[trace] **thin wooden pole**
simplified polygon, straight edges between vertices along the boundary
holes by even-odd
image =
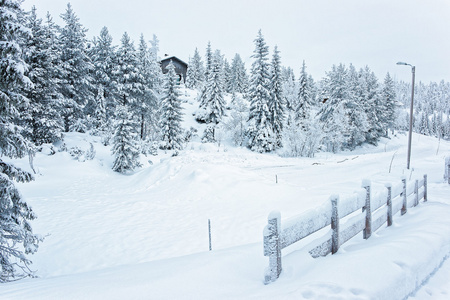
[[[418,180],[415,181],[414,194],[414,206],[417,206],[419,202],[418,193]]]
[[[427,184],[427,174],[425,174],[424,177],[424,202],[427,202],[428,198],[428,193],[427,189],[428,191]]]
[[[208,219],[208,224],[209,240],[209,251],[212,251],[212,247],[211,236],[211,226],[210,219]]]

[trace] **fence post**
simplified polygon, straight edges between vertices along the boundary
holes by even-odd
[[[370,180],[363,180],[362,185],[363,188],[366,189],[366,194],[365,205],[362,210],[363,212],[365,211],[366,212],[365,223],[365,228],[363,232],[363,237],[364,239],[368,239],[371,235],[372,231],[372,217],[371,212],[370,195],[371,185]]]
[[[387,225],[388,227],[392,225],[393,221],[392,214],[392,185],[389,183],[385,185],[388,191],[387,194]]]
[[[208,219],[208,225],[209,241],[209,251],[212,251],[212,247],[211,236],[211,226],[210,219]]]
[[[332,195],[331,197],[332,211],[331,223],[332,235],[332,245],[331,250],[332,254],[334,254],[338,251],[339,247],[339,220],[338,209],[337,204],[338,206],[339,196],[337,195]]]
[[[268,223],[264,230],[264,256],[269,256],[269,266],[266,270],[265,277],[265,284],[273,282],[278,278],[280,274],[282,269],[281,264],[281,258],[280,235],[280,227],[281,217],[279,212],[275,211],[269,214],[268,219]]]
[[[419,202],[418,195],[418,180],[415,181],[414,194],[414,206],[417,206]]]
[[[446,178],[448,182],[449,185],[450,183],[450,156],[448,156],[447,158],[446,156],[445,163],[445,169],[444,178]]]
[[[427,202],[428,198],[427,200],[427,174],[424,174],[424,202]]]
[[[407,210],[407,202],[406,185],[406,178],[404,177],[402,178],[403,188],[402,196],[403,198],[403,202],[401,210],[401,215],[402,215],[406,214]]]

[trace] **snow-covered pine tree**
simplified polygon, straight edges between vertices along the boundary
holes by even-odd
[[[283,126],[285,119],[285,101],[283,92],[282,88],[281,67],[281,62],[278,48],[275,46],[271,65],[270,96],[268,106],[271,125],[274,134],[275,144],[275,148],[282,148],[282,136]]]
[[[30,102],[30,105],[22,116],[29,138],[34,144],[38,145],[55,142],[62,138],[63,124],[60,112],[60,103],[61,95],[58,90],[58,75],[60,72],[58,69],[58,59],[56,49],[53,44],[56,38],[56,33],[49,15],[46,26],[37,16],[35,7],[33,6],[32,10],[28,16],[26,24],[31,32],[31,38],[27,39],[25,61],[29,67],[26,76],[35,84],[27,90],[27,96]]]
[[[93,84],[96,88],[96,100],[102,100],[105,103],[100,103],[96,101],[96,106],[102,105],[104,106],[106,119],[96,124],[96,127],[100,126],[105,129],[109,128],[111,124],[108,124],[114,117],[116,104],[116,98],[117,92],[114,79],[113,72],[115,64],[115,47],[112,43],[113,39],[108,30],[107,27],[103,27],[100,32],[100,35],[93,40],[93,46],[89,52],[93,65]],[[103,95],[98,95],[99,91],[103,93]],[[107,124],[100,124],[106,122]],[[104,108],[100,108],[101,111]]]
[[[298,102],[296,107],[294,107],[295,113],[295,119],[298,124],[302,127],[306,126],[306,120],[308,120],[311,107],[311,96],[310,85],[308,79],[308,75],[306,69],[305,61],[303,61],[299,79]]]
[[[115,158],[112,169],[117,172],[124,173],[131,171],[141,166],[139,160],[140,150],[138,144],[139,135],[136,129],[138,125],[128,108],[128,106],[122,104],[116,107],[116,112],[113,142],[112,152]]]
[[[361,79],[360,75],[356,71],[353,65],[350,65],[348,72],[348,95],[345,104],[345,112],[348,118],[347,131],[348,135],[346,145],[344,145],[346,148],[353,149],[357,146],[365,142],[366,138],[366,134],[369,128],[367,117],[364,106],[365,94],[365,83]]]
[[[211,71],[212,67],[213,55],[212,51],[211,44],[209,41],[208,43],[205,56],[206,58],[206,64],[204,76],[205,80],[207,80]]]
[[[146,139],[149,132],[154,129],[154,125],[156,124],[159,98],[158,92],[154,90],[154,85],[157,83],[152,76],[154,76],[152,66],[153,68],[152,56],[145,41],[143,34],[141,34],[139,46],[137,54],[139,75],[143,86],[143,93],[138,98],[139,106],[139,110],[141,117],[140,123],[141,125],[140,136],[142,140]],[[157,90],[160,87],[156,87]]]
[[[166,81],[164,87],[164,93],[161,104],[160,113],[160,122],[161,138],[163,143],[161,147],[164,149],[181,149],[183,140],[183,131],[181,127],[182,115],[183,115],[182,111],[181,102],[179,99],[178,82],[178,77],[175,71],[175,67],[171,61],[166,68],[169,71],[166,75]]]
[[[16,280],[24,277],[33,275],[29,267],[31,262],[24,254],[35,253],[42,238],[33,233],[30,223],[36,216],[24,200],[20,193],[14,185],[13,180],[20,182],[28,182],[34,179],[31,174],[13,166],[12,164],[4,162],[1,157],[20,158],[30,153],[30,146],[28,142],[22,135],[15,123],[20,118],[19,111],[24,111],[28,105],[28,100],[25,96],[25,89],[32,85],[31,81],[24,75],[28,67],[23,58],[23,47],[25,40],[31,38],[30,33],[24,26],[24,13],[20,6],[23,1],[17,0],[6,0],[1,3],[0,10],[0,283]]]
[[[386,129],[389,129],[394,130],[395,121],[397,114],[396,109],[396,98],[394,82],[392,78],[388,72],[385,77],[383,86],[382,91],[382,102],[383,100],[385,110],[383,114],[383,120],[385,124]],[[385,136],[389,135],[388,134],[387,130],[386,131]]]
[[[346,68],[342,63],[338,66],[332,65],[332,70],[326,73],[327,76],[324,81],[323,85],[323,93],[326,97],[318,113],[319,119],[322,124],[324,135],[324,144],[327,148],[328,151],[336,152],[342,149],[347,144],[348,130],[348,125],[349,123],[345,109],[345,102],[348,97],[348,72]]]
[[[132,116],[135,120],[136,124],[141,124],[144,105],[142,98],[145,96],[145,86],[144,79],[139,68],[139,63],[136,51],[134,45],[126,31],[122,37],[120,46],[117,52],[117,58],[118,62],[115,67],[113,73],[116,81],[117,91],[117,101],[122,105],[127,106]],[[140,131],[137,127],[136,131]]]
[[[248,78],[245,66],[245,64],[242,60],[239,54],[235,54],[231,64],[231,81],[230,85],[231,93],[235,92],[238,93],[244,94],[247,92],[248,84]]]
[[[227,59],[224,59],[223,68],[223,88],[224,92],[228,93],[232,93],[232,83],[231,85],[232,78],[231,67]]]
[[[259,152],[268,152],[274,150],[276,145],[276,141],[271,122],[271,118],[268,105],[271,97],[270,89],[271,89],[268,58],[269,52],[263,36],[261,30],[259,30],[257,38],[254,40],[255,44],[255,49],[252,58],[254,58],[254,62],[252,64],[248,95],[250,102],[249,124],[248,129],[249,143],[248,145],[251,150]]]
[[[382,121],[382,116],[384,112],[384,108],[381,102],[380,98],[380,88],[378,82],[378,80],[375,75],[367,65],[365,68],[360,70],[360,76],[361,80],[360,84],[363,88],[363,92],[364,96],[363,100],[365,112],[367,116],[367,120],[369,125],[366,134],[366,142],[373,144],[377,143],[380,137],[384,135],[387,129],[385,125]]]
[[[89,101],[93,101],[93,90],[95,90],[92,85],[91,71],[93,67],[86,49],[87,41],[86,34],[87,30],[81,25],[69,2],[64,14],[61,15],[65,25],[61,28],[59,38],[61,49],[60,55],[63,71],[61,87],[61,92],[64,98],[63,111],[64,127],[65,131],[69,131],[70,127],[86,117],[83,111],[84,108]]]
[[[199,107],[199,111],[197,114],[196,119],[201,122],[209,123],[213,123],[218,124],[224,114],[225,106],[225,101],[223,95],[223,89],[221,69],[221,57],[220,52],[217,51],[214,56],[212,62],[212,67],[203,92],[201,96],[201,101]]]
[[[205,80],[204,75],[205,77],[205,71],[202,60],[197,48],[196,48],[193,56],[188,67],[186,82],[186,86],[191,89],[199,89],[202,87]]]

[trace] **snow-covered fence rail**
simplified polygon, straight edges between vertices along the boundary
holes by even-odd
[[[281,223],[281,214],[275,211],[269,214],[268,223],[264,229],[264,256],[269,256],[269,265],[265,273],[265,283],[267,284],[276,280],[282,271],[281,260],[281,250],[330,225],[331,229],[325,234],[317,238],[309,250],[312,257],[326,256],[330,253],[335,254],[340,246],[362,231],[364,239],[368,239],[372,233],[386,223],[391,227],[393,220],[393,216],[399,212],[403,215],[407,212],[408,208],[418,205],[420,200],[427,201],[427,174],[422,179],[409,182],[403,177],[401,183],[395,186],[386,183],[386,189],[372,194],[370,180],[363,180],[361,189],[350,196],[341,201],[338,195],[332,195],[329,201],[314,209]],[[359,209],[363,213],[358,213]]]

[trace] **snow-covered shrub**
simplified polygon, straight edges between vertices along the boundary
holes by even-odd
[[[96,154],[96,152],[92,143],[90,143],[90,147],[85,153],[85,158],[88,160],[93,160]]]
[[[194,137],[198,136],[197,132],[199,131],[195,128],[193,127],[189,127],[191,128],[185,132],[184,139],[186,143],[190,142]]]
[[[70,126],[69,130],[72,132],[86,133],[87,132],[87,128],[84,121],[81,119],[77,119],[77,121],[73,124]]]
[[[212,143],[216,142],[215,135],[215,125],[208,125],[204,131],[202,138],[202,143]]]
[[[79,161],[84,161],[84,157],[83,157],[85,153],[81,148],[77,147],[73,147],[69,149],[69,153],[73,158],[78,160]]]

